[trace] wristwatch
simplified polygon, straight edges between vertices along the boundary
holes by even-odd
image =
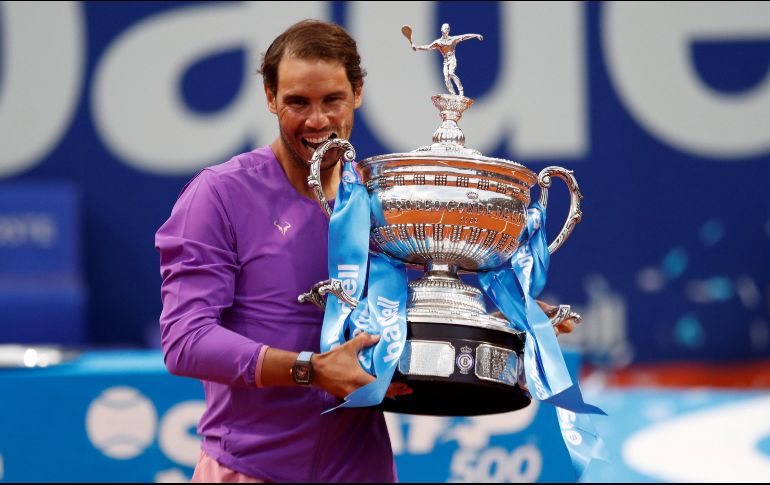
[[[295,383],[305,386],[311,386],[313,379],[313,369],[311,359],[314,354],[309,351],[302,351],[298,356],[291,370],[292,377]]]

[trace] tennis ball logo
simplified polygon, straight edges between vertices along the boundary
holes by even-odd
[[[134,388],[128,387],[112,387],[105,390],[92,402],[87,411],[86,424],[87,434],[93,445],[106,455],[112,458],[125,460],[138,456],[153,442],[157,425],[157,416],[156,411],[151,401]]]

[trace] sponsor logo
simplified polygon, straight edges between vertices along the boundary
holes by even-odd
[[[358,281],[360,268],[359,265],[338,265],[338,278],[341,282],[343,291],[349,296],[354,297],[358,286]]]
[[[129,387],[109,387],[97,397],[89,406],[86,418],[86,428],[88,436],[95,447],[108,457],[123,460],[131,459],[143,453],[148,446],[153,442],[155,435],[157,420],[156,410],[151,401],[136,389]]]
[[[338,297],[337,301],[340,307],[337,316],[336,323],[326,331],[323,338],[330,349],[334,349],[344,343],[344,335],[343,331],[345,322],[352,308]],[[360,267],[356,265],[342,264],[337,266],[337,278],[341,283],[343,292],[349,296],[355,297],[356,291],[358,287],[358,282]],[[364,320],[362,315],[359,323],[363,325],[368,324],[368,319]]]
[[[176,464],[190,468],[196,465],[200,448],[200,436],[191,431],[198,423],[205,409],[205,403],[201,400],[191,400],[179,402],[165,412],[160,420],[154,403],[136,388],[125,386],[114,386],[106,389],[93,400],[88,409],[85,423],[87,435],[92,444],[106,456],[118,460],[127,460],[135,458],[152,449],[156,442],[162,453]],[[188,481],[184,471],[178,468],[157,471],[155,481]],[[2,454],[0,456],[0,479],[3,478]]]
[[[377,301],[377,305],[380,310],[380,314],[377,319],[381,326],[382,330],[382,336],[387,345],[386,355],[383,360],[387,363],[397,360],[400,357],[403,346],[401,329],[398,324],[399,320],[399,302],[378,296]]]

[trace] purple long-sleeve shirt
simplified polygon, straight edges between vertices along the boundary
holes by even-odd
[[[225,163],[204,170],[184,188],[168,220],[156,233],[156,245],[161,257],[162,292],[161,338],[167,367],[172,373],[202,379],[206,398],[206,410],[198,426],[204,451],[223,465],[256,478],[277,481],[307,482],[352,481],[366,482],[395,480],[391,446],[382,412],[369,409],[341,409],[321,416],[322,412],[338,404],[336,398],[316,388],[289,387],[257,388],[255,372],[259,355],[264,346],[294,351],[319,351],[323,312],[310,304],[299,304],[296,297],[327,276],[328,220],[315,202],[296,193],[270,148],[265,147],[237,156]]]

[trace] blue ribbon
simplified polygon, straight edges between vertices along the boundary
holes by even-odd
[[[362,351],[359,358],[365,370],[377,377],[375,381],[359,388],[347,396],[341,407],[361,407],[377,405],[383,400],[403,350],[407,333],[406,322],[406,271],[403,265],[383,255],[372,255],[370,260],[369,275],[369,285],[366,305],[369,315],[369,333],[381,335],[380,339],[376,345]]]
[[[352,392],[339,407],[365,407],[379,404],[385,396],[406,341],[406,271],[403,264],[384,255],[368,255],[371,205],[377,199],[369,196],[352,164],[348,162],[345,166],[329,228],[329,275],[343,281],[343,290],[360,303],[354,308],[341,302],[336,296],[330,294],[327,300],[322,331],[321,351],[326,352],[338,346],[363,331],[382,336],[377,344],[362,351],[358,357],[363,369],[376,377],[375,381]],[[366,300],[361,299],[367,283],[368,288]]]
[[[347,163],[344,167],[333,212],[329,224],[329,240],[328,269],[330,277],[340,280],[346,293],[357,300],[361,300],[366,282],[368,255],[369,225],[369,197],[365,187],[360,183],[359,178],[351,163]],[[350,317],[353,309],[333,295],[328,294],[321,336],[321,351],[326,352],[344,343],[347,329],[350,325]]]
[[[608,462],[608,454],[603,440],[596,430],[588,414],[581,414],[557,407],[557,415],[562,436],[569,453],[576,479],[579,479],[592,460],[596,459]]]
[[[603,453],[602,441],[595,431],[587,414],[605,414],[600,408],[584,402],[581,391],[570,376],[550,320],[535,301],[545,285],[550,258],[545,232],[545,210],[537,202],[528,209],[527,224],[520,237],[521,244],[511,261],[511,266],[479,274],[479,280],[485,293],[491,298],[516,330],[526,332],[524,359],[525,374],[530,392],[538,399],[558,407],[563,416],[569,416],[575,419],[560,420],[560,427],[578,477],[592,458],[601,458]]]

